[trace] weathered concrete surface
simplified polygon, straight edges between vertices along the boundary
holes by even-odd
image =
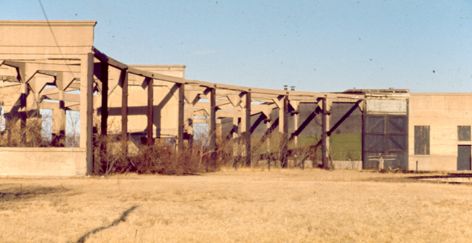
[[[183,124],[190,116],[194,115],[194,122],[209,122],[210,150],[216,149],[215,134],[217,119],[230,118],[240,137],[244,133],[248,136],[251,129],[251,119],[261,117],[266,124],[264,131],[272,124],[282,137],[286,139],[298,125],[302,103],[319,106],[321,97],[324,105],[322,109],[324,132],[322,150],[324,165],[328,166],[329,140],[332,126],[337,127],[329,111],[332,103],[366,102],[365,92],[343,93],[323,93],[265,89],[219,84],[202,81],[185,79],[185,65],[126,65],[102,53],[93,46],[95,21],[0,21],[0,81],[0,100],[8,112],[13,107],[23,113],[22,123],[26,121],[25,111],[32,109],[65,109],[80,111],[80,149],[44,148],[33,149],[25,148],[5,148],[0,150],[0,168],[11,167],[2,171],[11,175],[51,175],[83,175],[92,171],[92,146],[93,125],[98,128],[102,124],[99,109],[101,105],[100,86],[106,84],[107,95],[103,95],[103,102],[107,102],[108,109],[102,127],[110,133],[122,133],[124,140],[131,133],[139,133],[162,137],[183,138]],[[416,169],[416,160],[420,170],[457,170],[457,145],[471,145],[470,141],[457,141],[457,126],[462,125],[470,126],[472,119],[472,94],[413,94],[410,99],[409,144],[409,170]],[[392,99],[392,95],[371,96],[364,112],[376,114],[405,114],[408,107],[406,102]],[[415,124],[431,126],[431,155],[414,155],[414,128]],[[53,112],[55,124],[53,128],[55,132],[64,130],[64,112]],[[54,77],[59,92],[45,95],[39,90]],[[361,165],[357,162],[335,162],[335,168],[357,168]],[[43,94],[49,99],[65,103],[60,107],[56,104],[39,101]],[[64,93],[66,84],[71,84],[78,93]],[[107,73],[95,69],[98,65],[107,67]],[[251,145],[247,143],[243,155],[251,152]],[[153,80],[152,90],[148,88],[149,79]],[[123,91],[119,80],[126,80]],[[277,124],[271,113],[278,113]],[[55,40],[51,34],[51,29],[57,35]],[[21,95],[21,105],[15,104]],[[282,151],[286,151],[286,144],[282,143]],[[57,85],[60,76],[64,81]],[[297,119],[291,119],[290,115],[295,115]],[[100,77],[108,82],[99,81]],[[286,156],[278,156],[284,160]],[[6,83],[13,86],[5,87]]]
[[[333,170],[334,169],[338,169],[357,170],[362,170],[362,161],[358,161],[352,160],[354,161],[346,160],[342,160],[344,161],[338,160],[334,160],[336,161],[332,161]]]
[[[92,50],[94,38],[94,31],[95,21],[0,21],[0,47],[1,59],[18,60],[61,60],[65,63],[72,60],[78,61],[77,69],[81,92],[80,99],[80,149],[44,148],[0,148],[0,174],[7,175],[84,175],[91,172],[91,167],[93,162],[92,153],[92,129],[93,105],[92,98],[93,66],[93,57]],[[34,89],[20,90],[28,95],[27,100],[32,99],[35,85],[31,85],[33,77],[41,67],[33,65],[20,65],[16,67],[19,71],[18,84],[22,87],[30,86]],[[29,105],[35,102],[27,101],[26,110]],[[70,66],[67,71],[71,72],[74,67]],[[9,103],[15,102],[9,99]]]
[[[46,57],[53,55],[71,55],[90,52],[93,45],[95,21],[15,21],[17,20],[8,21],[2,20],[0,23],[0,53],[2,53],[2,59],[12,59],[22,57],[26,58],[31,57],[36,58],[40,56]],[[51,35],[51,28],[55,35]],[[56,46],[59,45],[60,49]]]
[[[410,95],[409,124],[409,170],[416,170],[416,161],[418,161],[418,169],[432,171],[450,171],[457,170],[457,155],[458,145],[470,145],[472,141],[458,141],[458,125],[472,125],[472,93],[413,93]],[[430,126],[430,155],[414,155],[414,126],[422,126],[420,125]]]
[[[154,113],[153,122],[154,138],[158,135],[164,137],[177,135],[178,105],[178,92],[173,87],[173,83],[155,80],[154,83]],[[147,124],[146,110],[147,102],[147,87],[143,88],[141,85],[145,78],[135,75],[129,75],[129,88],[128,105],[129,107],[128,128],[129,133],[139,132],[143,132]],[[108,129],[110,133],[119,133],[121,130],[121,118],[120,114],[121,102],[121,87],[117,85],[117,79],[119,75],[117,70],[111,70],[112,74],[109,79],[111,92],[108,99],[110,112]],[[185,65],[133,65],[133,67],[152,72],[177,77],[184,78],[185,74]],[[171,89],[174,93],[168,94]]]
[[[85,150],[78,148],[24,148],[18,147],[16,148],[0,148],[0,176],[78,176],[85,175],[87,171],[85,160],[86,155]]]

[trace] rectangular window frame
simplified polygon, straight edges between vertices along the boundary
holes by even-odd
[[[431,145],[430,136],[430,132],[431,130],[429,125],[415,125],[414,128],[414,154],[417,155],[430,155],[430,143]]]
[[[457,128],[457,137],[458,141],[470,142],[471,140],[471,126],[469,125],[458,125]]]

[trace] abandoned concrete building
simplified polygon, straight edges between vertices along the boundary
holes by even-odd
[[[168,143],[175,145],[175,151],[182,151],[192,146],[193,140],[204,139],[208,150],[214,154],[224,141],[238,141],[231,149],[229,160],[239,157],[245,166],[257,166],[271,163],[266,154],[279,154],[273,165],[284,167],[319,165],[325,168],[386,169],[440,171],[471,170],[471,157],[472,93],[412,93],[404,89],[357,89],[340,92],[315,92],[247,87],[185,79],[185,65],[128,65],[112,58],[94,46],[94,21],[0,21],[0,175],[13,176],[70,176],[91,174],[97,164],[92,153],[96,148],[95,139],[112,136],[125,141],[125,151],[138,144]]]

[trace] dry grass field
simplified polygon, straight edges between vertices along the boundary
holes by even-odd
[[[369,172],[341,171],[314,170],[225,171],[197,176],[179,176],[124,175],[105,178],[58,178],[40,179],[0,178],[0,242],[442,242],[446,241],[469,242],[472,237],[472,187],[468,184],[454,184],[424,180],[412,179],[413,174],[385,174]]]

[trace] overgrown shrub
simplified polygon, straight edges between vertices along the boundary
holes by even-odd
[[[49,141],[43,138],[41,132],[41,121],[42,120],[38,119],[31,118],[23,125],[19,119],[8,122],[8,124],[3,132],[0,133],[0,146],[5,147],[44,147],[49,146]]]
[[[173,144],[163,143],[158,142],[153,145],[141,145],[129,146],[131,143],[124,145],[122,141],[117,140],[107,139],[107,141],[101,141],[95,146],[95,163],[94,170],[95,174],[110,174],[132,172],[143,174],[158,174],[181,175],[197,174],[206,171],[213,171],[218,170],[219,166],[216,160],[212,161],[210,157],[210,153],[203,147],[195,146],[191,149],[187,148],[179,152]]]

